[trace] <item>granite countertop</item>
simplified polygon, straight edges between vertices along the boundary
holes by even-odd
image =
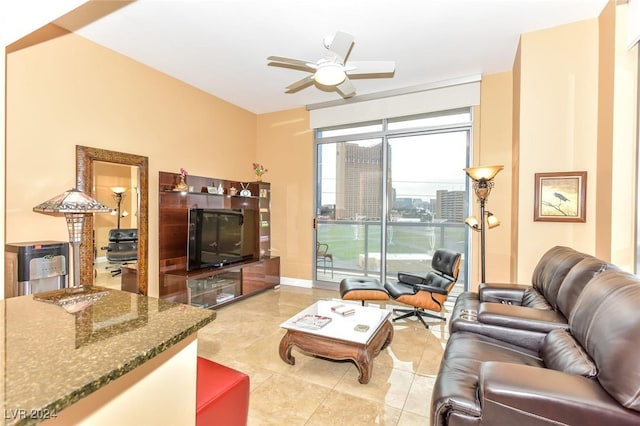
[[[4,376],[1,386],[3,421],[7,424],[34,424],[44,420],[135,368],[184,339],[215,319],[214,311],[116,290],[96,288],[88,302],[62,306],[58,297],[43,301],[31,295],[0,300],[0,329],[4,343],[0,350],[0,363]]]

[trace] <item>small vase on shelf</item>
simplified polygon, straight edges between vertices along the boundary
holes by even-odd
[[[187,192],[189,188],[185,180],[186,178],[185,174],[180,174],[178,183],[174,186],[174,190],[176,191]]]
[[[268,169],[261,164],[259,163],[253,163],[252,165],[254,172],[256,175],[256,179],[257,183],[262,181],[262,175],[267,172],[268,172]]]

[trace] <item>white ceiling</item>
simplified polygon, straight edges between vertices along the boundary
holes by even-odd
[[[352,80],[359,96],[470,76],[511,70],[520,34],[599,16],[607,0],[264,0],[137,0],[75,31],[80,35],[256,114],[283,110],[342,99],[336,92],[327,92],[312,86],[293,94],[285,94],[285,86],[307,75],[303,71],[267,66],[267,56],[274,55],[315,61],[325,55],[322,38],[339,30],[355,35],[355,40],[349,60],[396,60],[396,72],[392,78],[363,79]],[[56,23],[69,29],[74,27],[63,18]]]

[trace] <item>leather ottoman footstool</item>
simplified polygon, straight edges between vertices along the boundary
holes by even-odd
[[[389,295],[387,291],[378,279],[370,277],[352,277],[343,279],[340,283],[340,295],[343,300],[360,300],[364,306],[366,300],[379,300],[384,301],[389,300]]]
[[[243,373],[198,356],[197,361],[196,415],[196,426],[220,425],[231,426],[246,426],[248,418],[249,398],[249,376]]]

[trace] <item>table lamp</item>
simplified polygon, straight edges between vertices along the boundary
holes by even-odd
[[[67,224],[69,235],[69,240],[73,249],[74,287],[80,287],[80,246],[84,221],[87,214],[98,212],[109,212],[110,208],[77,189],[73,188],[49,200],[34,207],[33,211],[42,213],[53,214],[64,214]]]

